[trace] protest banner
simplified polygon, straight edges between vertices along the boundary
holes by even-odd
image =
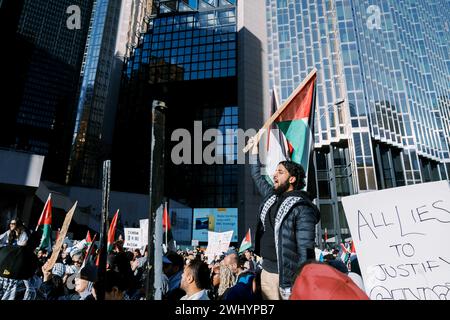
[[[139,228],[124,228],[124,248],[136,249],[140,249],[142,244],[141,229]]]
[[[54,246],[52,251],[53,251],[51,256],[49,260],[45,263],[44,268],[44,269],[49,271],[52,269],[56,262],[58,258],[65,238],[77,205],[77,201],[76,201],[72,208],[67,213],[60,232],[59,237]]]
[[[229,231],[220,233],[218,232],[208,231],[208,246],[205,253],[208,258],[208,264],[212,262],[215,258],[228,250],[231,240],[233,236],[233,231]]]
[[[343,205],[354,243],[364,282],[365,289],[370,299],[397,300],[450,300],[450,188],[448,180],[388,189],[350,196],[342,198]]]

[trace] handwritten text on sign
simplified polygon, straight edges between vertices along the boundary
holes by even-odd
[[[127,248],[136,249],[140,248],[142,244],[141,241],[141,229],[139,228],[124,228],[124,247]]]
[[[418,300],[450,300],[450,187],[448,181],[439,181],[360,194],[343,198],[343,205],[355,245],[366,291],[371,299]]]

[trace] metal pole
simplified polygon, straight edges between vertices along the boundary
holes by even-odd
[[[313,150],[313,159],[315,174],[316,195],[316,197],[313,202],[319,209],[320,212],[320,198],[318,182],[317,164],[316,155],[316,150]],[[319,220],[319,222],[316,226],[316,234],[318,247],[322,250],[324,249],[324,245],[322,239],[322,220]]]
[[[105,298],[105,292],[103,286],[106,272],[107,242],[107,227],[109,211],[110,185],[111,163],[110,159],[103,162],[102,200],[101,226],[100,239],[100,250],[99,252],[100,256],[98,270],[98,280],[101,285],[96,292],[97,300],[103,301]]]
[[[166,107],[164,102],[154,100],[152,107],[151,146],[150,165],[150,184],[149,188],[150,204],[149,218],[148,247],[148,269],[146,299],[149,300],[161,299],[162,246],[162,212],[159,208],[163,208],[164,184],[164,154],[165,132],[165,115],[163,111]]]

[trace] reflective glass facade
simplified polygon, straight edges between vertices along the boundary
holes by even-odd
[[[8,104],[3,105],[0,111],[0,147],[20,150],[46,156],[42,178],[63,183],[68,159],[71,124],[76,97],[76,89],[78,82],[93,0],[4,0],[0,4],[2,40],[10,57],[2,62],[2,73],[8,75],[7,81],[2,84],[2,88],[8,97]],[[68,6],[77,5],[83,14],[79,17],[80,29],[68,29],[67,22],[72,15],[66,13]]]
[[[286,99],[305,76],[315,67],[318,71],[317,78],[315,140],[320,208],[334,217],[322,219],[321,233],[326,227],[330,237],[336,235],[338,241],[349,236],[339,197],[347,194],[437,180],[448,179],[450,172],[449,140],[450,78],[449,28],[446,15],[450,10],[450,3],[446,1],[354,1],[350,0],[316,1],[266,0],[270,86],[279,89],[282,100]],[[336,164],[336,151],[345,164]]]
[[[236,63],[237,42],[236,25],[236,7],[234,1],[162,1],[154,7],[154,15],[150,21],[148,31],[144,35],[128,60],[124,69],[114,140],[112,162],[115,167],[112,171],[112,179],[113,189],[144,193],[148,193],[150,152],[151,106],[154,99],[164,101],[168,107],[166,112],[165,175],[165,196],[191,207],[237,207],[237,141],[234,136],[226,136],[226,130],[238,129],[238,121]],[[202,134],[209,129],[217,129],[223,136],[215,140],[217,144],[214,155],[223,159],[223,163],[205,164],[202,160],[196,165],[192,148],[191,163],[175,165],[171,159],[171,151],[178,141],[171,141],[171,134],[178,129],[185,129],[191,133],[192,144],[200,144],[203,151],[212,141],[198,141],[194,135],[194,121],[201,121]]]
[[[191,80],[236,76],[236,10],[230,3],[219,9],[204,7],[201,12],[196,12],[194,7],[188,11],[188,6],[182,2],[179,2],[181,6],[177,15],[164,14],[168,9],[160,9],[162,17],[151,20],[148,34],[144,35],[142,45],[136,48],[127,66],[127,77],[131,78],[135,72],[144,65],[148,66],[149,80],[152,84],[170,81]],[[169,4],[160,6],[166,8]]]
[[[101,163],[107,157],[102,140],[102,136],[105,114],[107,107],[106,103],[108,95],[108,89],[116,42],[117,31],[119,23],[121,0],[96,0],[94,6],[87,39],[81,72],[81,78],[76,111],[75,124],[72,140],[72,147],[67,174],[66,182],[72,184],[96,187],[100,186]]]

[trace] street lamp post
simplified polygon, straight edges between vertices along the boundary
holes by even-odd
[[[164,111],[166,108],[165,102],[154,100],[152,106],[151,144],[150,167],[150,186],[149,190],[150,204],[148,229],[148,252],[147,271],[148,269],[146,300],[161,300],[162,296],[161,292],[162,258],[162,209],[164,197],[164,155],[165,133],[165,116]]]

